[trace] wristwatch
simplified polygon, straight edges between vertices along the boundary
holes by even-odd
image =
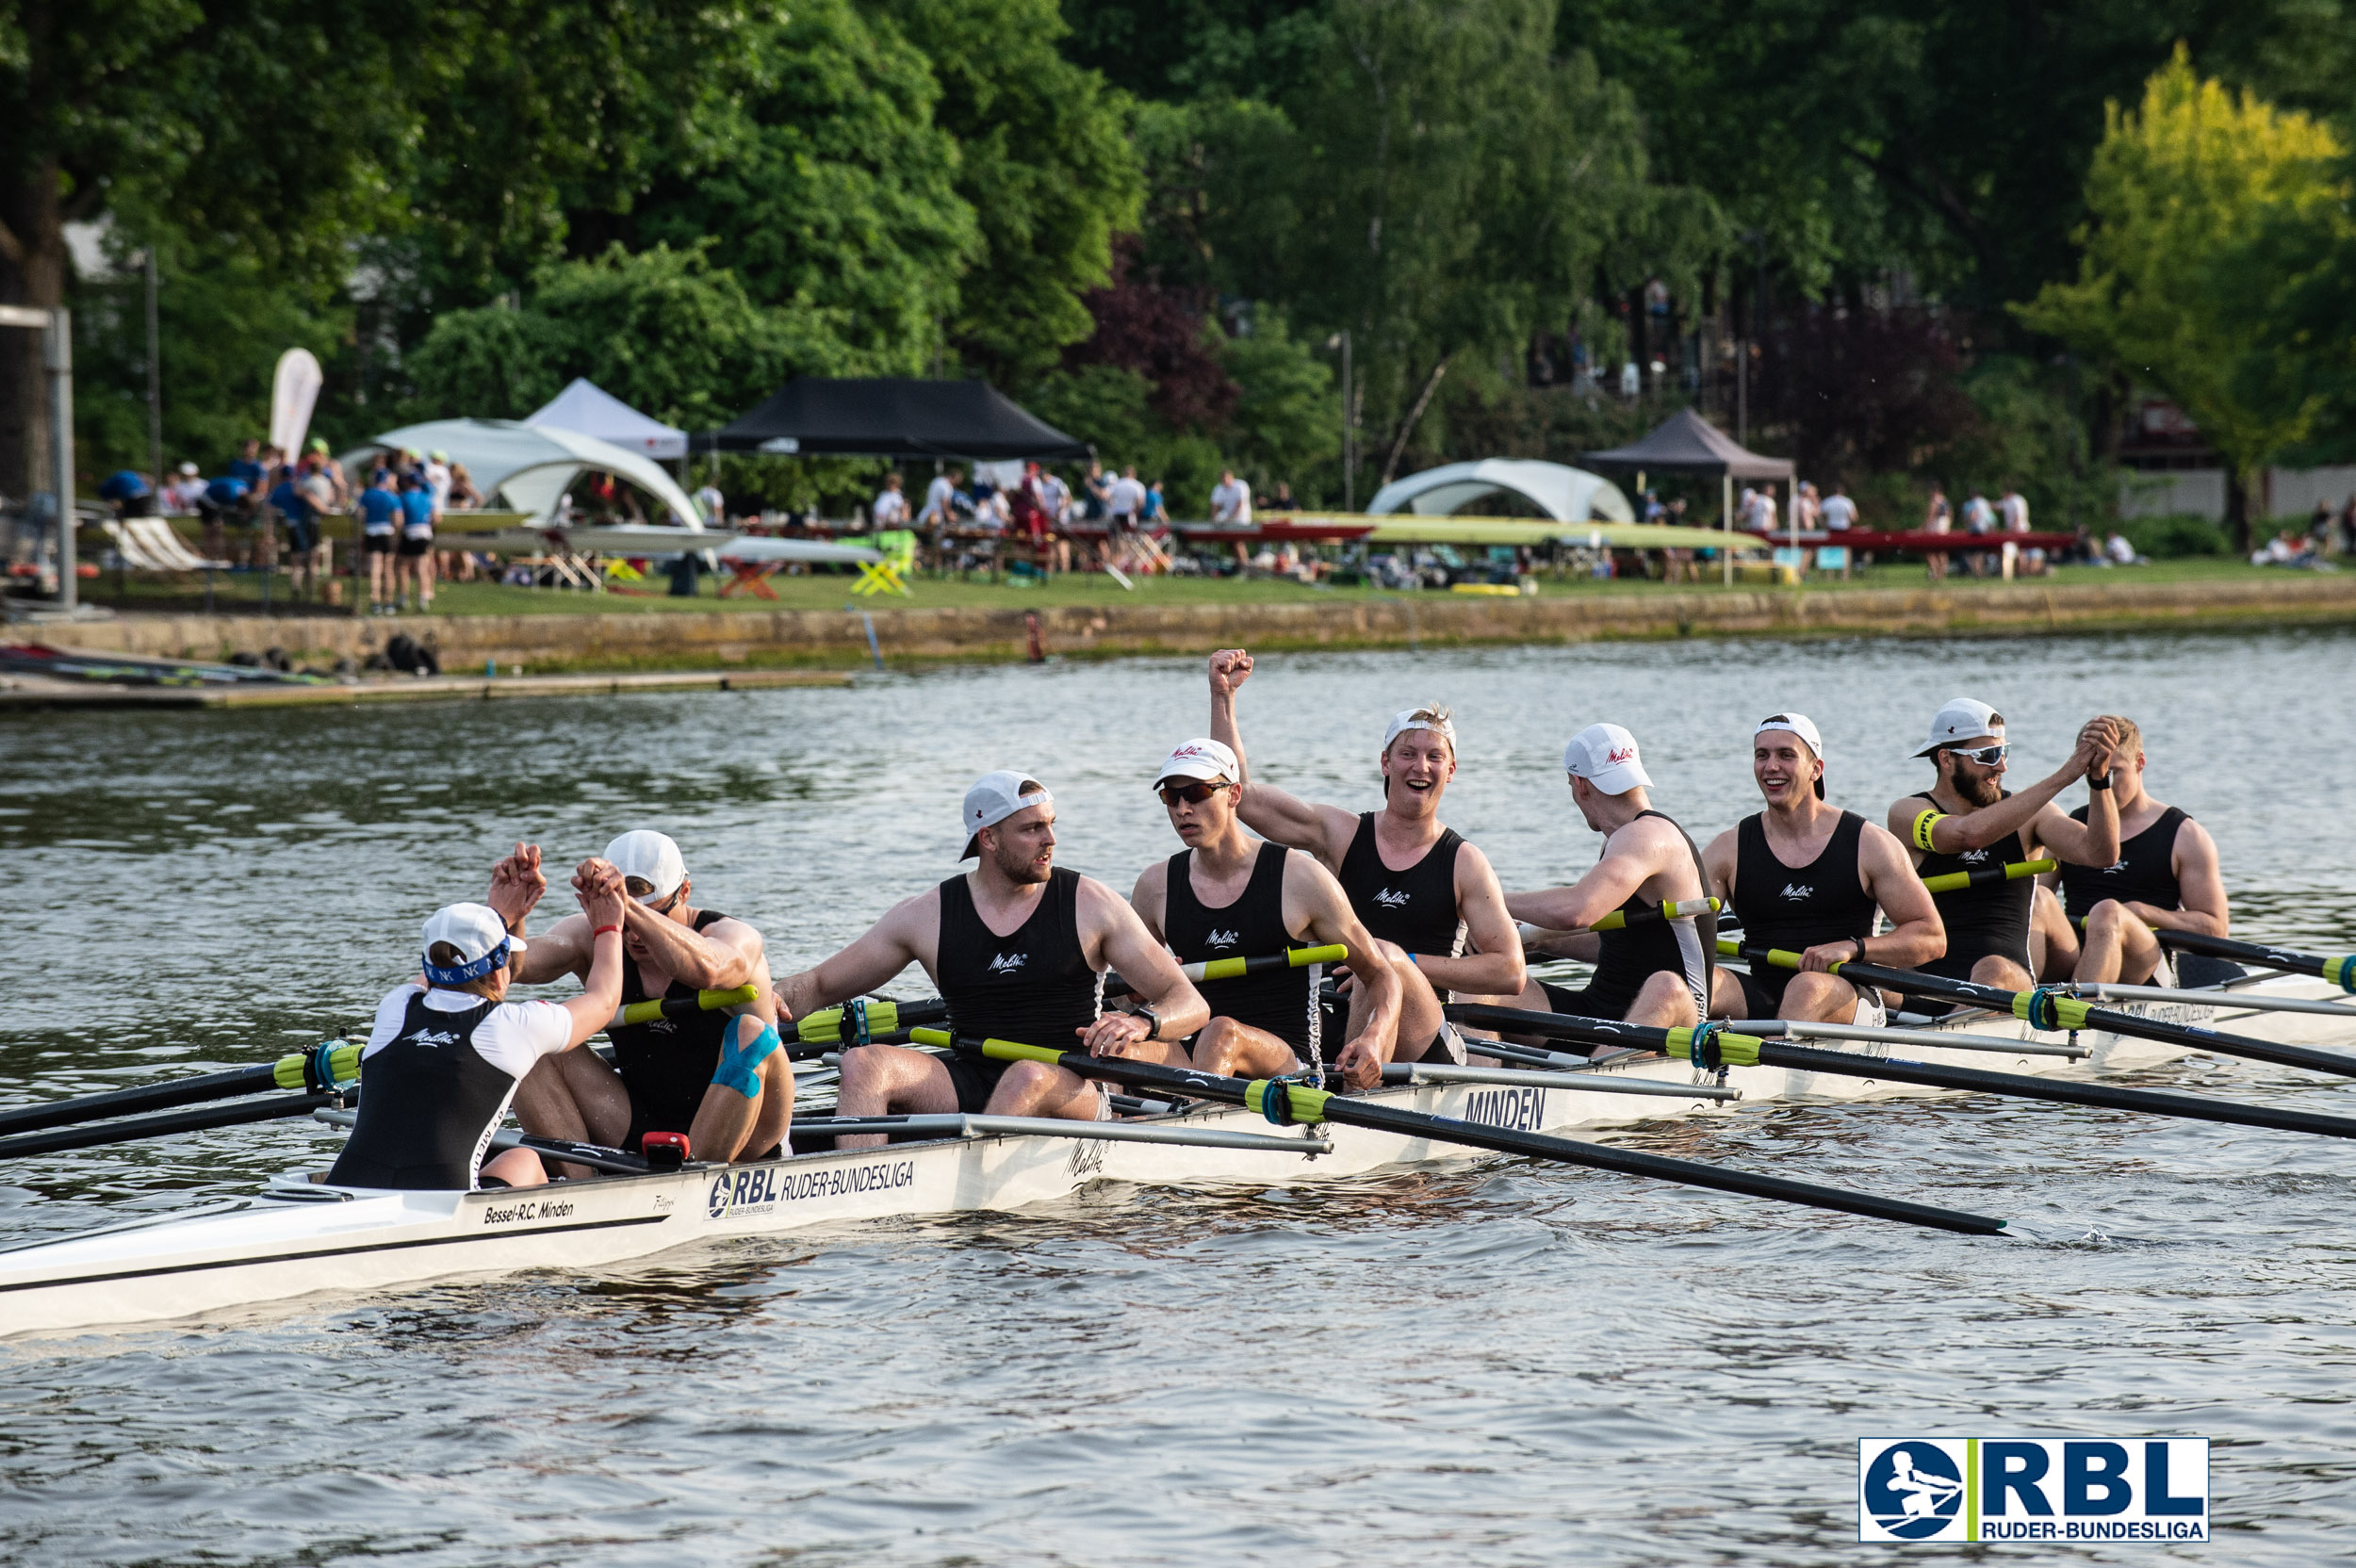
[[[1149,1022],[1148,1039],[1157,1038],[1160,1031],[1161,1021],[1157,1013],[1150,1005],[1140,1004],[1131,1010],[1131,1016],[1141,1018]]]
[[[2086,778],[2087,787],[2093,791],[2107,791],[2113,787],[2113,770],[2106,770],[2100,776],[2088,775]]]

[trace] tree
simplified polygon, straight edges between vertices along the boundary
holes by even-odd
[[[2237,325],[2243,298],[2276,294],[2281,280],[2245,277],[2221,263],[2246,253],[2240,238],[2293,217],[2318,222],[2349,193],[2334,164],[2345,151],[2333,133],[2303,113],[2288,112],[2196,75],[2183,48],[2149,80],[2138,109],[2106,106],[2105,132],[2085,187],[2089,220],[2075,236],[2084,252],[2077,282],[2049,284],[2018,313],[2022,321],[2163,392],[2196,421],[2226,469],[2227,522],[2239,548],[2250,547],[2249,481],[2277,453],[2304,438],[2317,412],[2312,401],[2250,400],[2235,384],[2244,340]]]

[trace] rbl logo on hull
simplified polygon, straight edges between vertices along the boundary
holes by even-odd
[[[2208,1439],[2134,1439],[2128,1440],[1860,1438],[1858,1442],[1858,1539],[1870,1543],[2035,1542],[2059,1544],[2206,1542],[2211,1528]]]

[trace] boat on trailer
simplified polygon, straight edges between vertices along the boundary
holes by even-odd
[[[1065,1198],[1098,1181],[1189,1189],[1281,1186],[1366,1174],[1389,1167],[1492,1156],[1430,1138],[1335,1124],[1278,1128],[1242,1107],[1200,1102],[1120,1121],[1086,1123],[963,1115],[875,1119],[905,1140],[864,1151],[803,1152],[765,1161],[597,1176],[521,1189],[400,1192],[333,1186],[293,1171],[251,1199],[0,1249],[0,1334],[131,1326],[328,1292],[347,1296],[470,1275],[592,1268],[695,1245],[873,1219],[1006,1210]],[[1543,1070],[1403,1067],[1364,1099],[1481,1125],[1549,1133],[1620,1128],[1774,1102],[1868,1100],[1944,1092],[1894,1082],[1750,1065],[1699,1070],[1685,1060],[1646,1054]],[[2011,1016],[1970,1009],[1935,1020],[1894,1020],[1955,1043],[1906,1045],[1905,1059],[2026,1074],[2140,1070],[2189,1054],[2184,1047],[2092,1030],[2071,1037],[2079,1052],[2059,1051]],[[2121,1009],[2169,1021],[2210,1024],[2284,1044],[2347,1042],[2355,1018],[2135,1001]],[[2343,998],[2329,983],[2296,974],[2236,980],[2225,994],[2316,1002]],[[1893,1057],[1897,1047],[1856,1046],[1850,1054]]]

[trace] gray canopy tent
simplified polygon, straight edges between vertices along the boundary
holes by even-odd
[[[1722,530],[1732,532],[1733,484],[1736,480],[1792,480],[1796,470],[1792,461],[1751,452],[1689,408],[1681,409],[1638,441],[1624,447],[1585,454],[1584,462],[1595,468],[1644,471],[1714,475],[1722,479]],[[1726,582],[1732,581],[1732,555],[1721,551]]]

